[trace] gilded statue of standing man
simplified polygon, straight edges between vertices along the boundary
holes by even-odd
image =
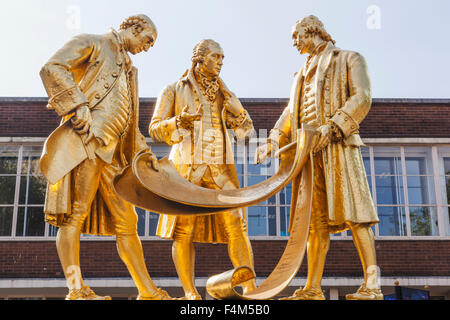
[[[140,240],[137,233],[137,216],[133,206],[119,197],[113,190],[112,178],[132,161],[137,152],[149,149],[138,127],[138,111],[137,69],[133,67],[128,52],[135,54],[149,50],[157,39],[156,25],[145,15],[136,15],[128,18],[121,24],[118,31],[114,30],[104,35],[81,34],[75,37],[56,52],[42,68],[40,74],[49,97],[47,108],[55,111],[62,119],[62,124],[47,139],[41,159],[41,167],[49,182],[45,204],[46,221],[59,227],[56,239],[57,250],[69,288],[67,300],[109,300],[110,296],[97,296],[83,281],[80,268],[79,254],[81,233],[97,235],[115,235],[119,256],[127,267],[139,291],[138,299],[170,299],[167,293],[155,286],[148,273]],[[155,159],[153,165],[158,166]]]
[[[317,17],[310,15],[297,22],[292,29],[293,44],[301,54],[309,54],[305,64],[295,77],[289,103],[271,131],[267,144],[257,148],[256,162],[262,163],[269,154],[290,140],[295,141],[296,130],[304,124],[311,126],[319,132],[317,142],[313,148],[313,163],[314,173],[312,206],[310,230],[307,249],[308,273],[306,285],[286,299],[297,300],[323,300],[324,296],[321,287],[321,282],[326,256],[330,244],[329,234],[350,229],[363,267],[364,281],[356,293],[347,295],[346,299],[381,300],[383,296],[379,288],[374,237],[371,226],[379,221],[370,193],[360,150],[363,143],[359,135],[359,125],[368,113],[371,103],[370,83],[366,63],[363,57],[356,52],[341,50],[334,46],[335,42],[326,31],[322,23]],[[292,202],[296,202],[300,179],[297,177],[293,183]]]
[[[237,98],[225,85],[219,77],[224,57],[223,51],[219,44],[212,40],[202,40],[193,48],[192,68],[186,72],[179,81],[164,88],[158,97],[149,129],[150,136],[157,141],[164,142],[172,146],[169,158],[183,177],[193,183],[206,188],[222,190],[239,188],[229,130],[233,131],[239,139],[254,131],[250,117]],[[174,264],[185,292],[185,299],[202,299],[194,284],[195,251],[193,242],[228,243],[228,250],[231,261],[235,267],[245,265],[253,267],[253,256],[248,234],[243,210],[235,210],[220,214],[201,216],[177,216],[161,215],[157,229],[157,235],[174,240],[172,251]],[[243,289],[246,294],[255,288],[254,280],[243,284]]]

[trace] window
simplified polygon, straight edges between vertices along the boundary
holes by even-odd
[[[0,184],[2,187],[2,192],[0,192],[0,236],[45,236],[46,228],[43,216],[43,206],[45,197],[46,181],[40,170],[39,161],[42,146],[16,146],[2,145],[0,148]]]
[[[17,169],[18,167],[17,162],[19,151],[19,147],[15,146],[0,146],[0,184],[1,188],[0,197],[0,236],[11,236],[12,227],[14,211]]]
[[[279,216],[277,204],[279,204],[278,195],[275,195],[270,198],[256,205],[247,208],[247,217],[249,236],[265,236],[269,235],[273,236],[277,235],[277,216]],[[243,164],[246,169],[244,183],[244,187],[254,185],[263,181],[271,177],[276,172],[278,161],[272,158],[268,159],[264,164],[258,165],[254,165],[254,157],[256,149],[256,143],[250,143],[247,149],[248,150],[245,163]]]
[[[436,198],[436,177],[434,170],[432,151],[432,147],[393,147],[371,146],[362,151],[369,183],[372,190],[376,190],[372,195],[376,206],[380,222],[375,229],[378,236],[439,236],[438,209]]]
[[[379,231],[379,235],[383,235],[387,236],[398,235],[403,236],[407,234],[406,227],[406,220],[404,208],[405,201],[403,187],[402,170],[401,161],[400,148],[396,147],[378,147],[373,150],[373,154],[374,179],[370,180],[373,183],[372,188],[376,192],[373,196],[377,209],[380,222],[378,226]]]
[[[440,200],[440,206],[437,208],[442,210],[442,222],[445,235],[450,236],[450,181],[450,147],[448,148],[440,148],[438,156],[443,161],[440,161],[439,176],[439,184],[442,185],[440,195],[438,192],[437,195]]]
[[[363,159],[371,194],[381,222],[372,227],[376,236],[450,236],[450,147],[440,146],[382,146],[374,144],[361,149]],[[46,181],[39,168],[39,160],[42,144],[33,145],[29,144],[16,145],[4,143],[0,145],[0,237],[11,238],[34,237],[54,237],[58,229],[44,222],[43,206],[45,199]],[[249,235],[257,237],[276,236],[288,236],[292,187],[291,182],[287,187],[265,201],[246,209]],[[238,177],[241,187],[250,186],[263,181],[275,174],[279,165],[279,160],[271,158],[262,165],[254,165],[253,160],[257,139],[252,139],[246,144],[239,142],[235,147],[235,163]],[[142,238],[155,236],[159,215],[136,207],[138,218],[138,233]],[[162,144],[154,144],[151,149],[160,158],[168,155],[170,147]],[[350,235],[349,230],[341,235]]]

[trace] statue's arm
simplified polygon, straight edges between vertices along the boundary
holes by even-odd
[[[255,130],[254,129],[253,122],[248,112],[242,105],[238,98],[234,96],[225,99],[224,105],[226,110],[225,115],[225,119],[226,127],[232,130],[238,139],[242,139],[254,135]]]
[[[66,44],[55,53],[41,69],[40,74],[43,83],[49,97],[49,102],[47,107],[56,111],[59,116],[64,116],[75,111],[78,107],[89,104],[88,100],[75,81],[72,72],[77,69],[88,61],[92,53],[94,46],[92,38],[87,35],[78,35]]]
[[[175,112],[175,85],[170,85],[163,88],[158,97],[156,102],[153,114],[149,127],[149,134],[155,141],[164,142],[170,145],[180,142],[182,138],[177,133],[178,130]]]
[[[289,142],[291,134],[290,111],[290,106],[288,105],[283,111],[281,115],[270,132],[268,140],[273,146],[274,143],[277,147],[281,147]]]
[[[333,122],[339,127],[345,137],[347,137],[359,131],[359,125],[364,119],[368,113],[371,105],[371,94],[370,81],[368,73],[367,65],[364,58],[358,53],[352,51],[347,60],[349,97],[343,107],[338,110],[331,120]]]
[[[265,144],[259,146],[256,150],[254,160],[254,164],[260,164],[264,163],[267,158],[272,155],[281,147],[289,143],[290,138],[291,134],[290,111],[290,104],[284,110],[271,131],[267,140]]]

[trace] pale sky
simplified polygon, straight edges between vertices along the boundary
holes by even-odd
[[[295,22],[306,15],[313,14],[319,17],[336,42],[336,47],[360,52],[367,59],[372,85],[373,98],[450,98],[450,36],[450,2],[446,0],[285,0],[126,0],[16,0],[2,2],[0,21],[2,33],[0,96],[41,97],[46,95],[39,76],[39,69],[53,53],[73,36],[79,33],[105,34],[111,26],[117,29],[124,18],[137,13],[147,14],[158,27],[158,38],[154,47],[150,51],[131,57],[139,71],[139,91],[141,97],[155,97],[165,85],[175,82],[191,64],[190,59],[194,45],[202,39],[211,38],[220,43],[225,53],[225,58],[221,76],[227,85],[239,98],[284,98],[288,97],[294,73],[298,71],[305,60],[292,45],[291,29]]]

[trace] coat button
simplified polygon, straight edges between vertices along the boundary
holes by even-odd
[[[118,74],[115,72],[113,72],[112,75],[114,78],[118,77]]]
[[[72,95],[74,93],[72,91],[68,91],[68,95]]]
[[[110,86],[109,83],[105,83],[104,86],[107,90]]]
[[[101,97],[101,96],[98,92],[95,96],[96,99],[100,99]]]

